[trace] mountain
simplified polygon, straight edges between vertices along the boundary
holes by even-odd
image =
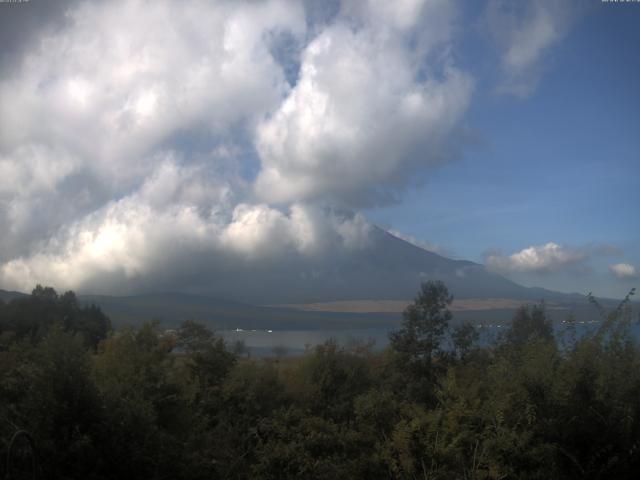
[[[0,290],[0,300],[7,302],[17,298],[25,297],[28,295],[20,292]]]
[[[201,279],[187,291],[191,293],[227,299],[250,304],[293,304],[362,299],[406,300],[414,297],[422,281],[436,279],[444,281],[456,298],[499,298],[535,301],[545,298],[546,300],[579,301],[585,297],[578,295],[569,295],[538,288],[527,288],[489,271],[482,265],[463,260],[453,260],[423,249],[394,236],[376,227],[370,235],[370,245],[366,248],[353,251],[346,255],[328,258],[288,260],[286,264],[270,263],[259,266],[244,267],[240,266],[210,279]]]
[[[457,320],[504,322],[511,318],[517,305],[545,300],[555,319],[563,319],[570,311],[582,318],[594,319],[596,314],[583,295],[558,293],[540,288],[527,288],[489,271],[482,265],[463,260],[453,260],[423,249],[376,228],[372,233],[369,247],[339,257],[311,260],[299,259],[282,264],[242,265],[226,270],[222,276],[196,279],[187,292],[152,293],[124,296],[79,295],[79,300],[86,304],[94,303],[100,306],[116,325],[133,324],[156,318],[169,327],[188,318],[207,323],[217,329],[331,329],[387,327],[396,325],[400,322],[402,306],[414,298],[422,281],[432,279],[443,280],[459,303],[453,312]],[[7,300],[24,295],[20,293],[0,291],[0,298]],[[365,304],[385,307],[378,309],[356,308]]]

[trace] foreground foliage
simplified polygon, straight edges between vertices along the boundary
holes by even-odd
[[[241,358],[230,352],[222,340],[201,324],[186,321],[177,332],[162,332],[156,322],[112,332],[107,319],[97,307],[79,307],[72,292],[60,296],[50,288],[38,287],[29,298],[0,305],[0,440],[0,478],[4,475],[6,443],[16,430],[28,430],[37,446],[41,475],[48,478],[104,479],[108,478],[363,479],[635,478],[640,470],[640,350],[631,332],[629,297],[590,331],[576,333],[573,322],[562,335],[554,335],[543,305],[520,308],[508,332],[490,345],[478,346],[478,335],[472,325],[449,326],[451,297],[443,283],[426,282],[385,352],[374,353],[366,343],[343,347],[330,341],[301,358],[261,360]]]

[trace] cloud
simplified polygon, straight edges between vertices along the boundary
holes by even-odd
[[[295,204],[283,211],[261,204],[229,205],[227,185],[220,185],[218,190],[200,188],[197,170],[186,172],[164,163],[153,176],[132,195],[111,203],[57,232],[31,254],[15,258],[0,266],[0,283],[6,287],[27,290],[37,283],[56,285],[60,288],[75,288],[81,286],[92,291],[129,291],[145,285],[153,285],[154,277],[198,275],[206,277],[208,269],[214,271],[209,280],[226,269],[248,264],[255,265],[266,262],[285,262],[300,258],[317,258],[329,254],[368,247],[370,224],[360,215],[343,216],[308,205]],[[204,211],[197,208],[203,194],[211,201],[217,195],[216,207]],[[192,198],[191,202],[174,200]]]
[[[334,257],[370,246],[371,225],[359,214],[344,213],[402,190],[415,176],[452,156],[451,142],[470,102],[473,82],[469,74],[457,67],[450,52],[456,12],[448,1],[402,1],[390,9],[384,1],[334,3],[319,9],[304,3],[282,0],[248,2],[189,0],[184,2],[117,0],[106,2],[63,2],[27,27],[29,41],[6,44],[12,66],[0,72],[0,222],[5,228],[0,243],[0,287],[28,290],[37,282],[105,294],[137,285],[138,290],[159,285],[180,289],[186,277],[222,278],[226,268],[269,262],[286,264],[307,258]]]
[[[9,70],[0,80],[0,193],[3,197],[0,216],[12,227],[16,242],[6,241],[0,259],[26,253],[18,247],[28,247],[34,236],[44,235],[62,224],[72,222],[112,200],[127,195],[154,173],[157,164],[166,152],[179,151],[186,163],[200,163],[209,171],[219,170],[224,159],[219,155],[219,140],[243,133],[236,125],[256,123],[266,112],[277,107],[289,87],[281,67],[269,52],[268,37],[272,32],[288,31],[294,36],[305,32],[303,8],[279,0],[248,4],[189,1],[177,8],[173,2],[114,1],[82,4],[69,12],[68,27],[43,36],[15,70]],[[211,139],[195,146],[188,137]]]
[[[394,229],[388,229],[387,232],[392,235],[409,243],[415,246],[434,253],[447,257],[452,257],[451,252],[447,249],[441,246],[436,244],[423,241],[411,235],[409,235]]]
[[[588,257],[587,253],[583,250],[559,245],[552,242],[543,245],[531,246],[508,256],[497,253],[488,255],[485,259],[486,266],[493,271],[509,273],[510,272],[524,272],[547,273],[561,270],[578,265],[585,261]]]
[[[540,0],[513,3],[505,0],[489,0],[484,13],[484,23],[499,52],[502,72],[504,76],[498,88],[499,92],[521,96],[527,96],[533,92],[539,83],[549,53],[566,35],[578,8],[566,1]]]
[[[612,275],[620,279],[628,279],[637,278],[637,272],[635,266],[627,263],[620,263],[616,264],[609,265],[609,269]]]
[[[303,11],[290,3],[274,1],[248,4],[218,3],[214,9],[204,2],[190,1],[178,8],[171,2],[153,2],[118,1],[84,4],[70,13],[72,25],[58,33],[42,38],[38,48],[25,57],[17,73],[2,81],[2,126],[0,140],[5,150],[26,143],[55,142],[95,160],[95,168],[112,175],[136,157],[181,131],[199,128],[210,134],[225,132],[237,122],[254,121],[279,104],[288,87],[281,68],[271,54],[265,38],[270,33],[285,30],[296,34],[304,31]]]
[[[40,36],[65,27],[67,23],[66,13],[78,4],[79,0],[48,0],[44,2],[23,2],[19,5],[4,5],[0,17],[0,66],[2,70],[12,68],[13,64],[19,61],[24,53],[34,46]]]
[[[373,2],[376,8],[369,12],[372,22],[354,26],[345,20],[334,23],[312,40],[303,52],[299,80],[277,111],[258,127],[257,145],[262,167],[255,186],[257,195],[269,202],[288,202],[294,200],[336,199],[350,205],[365,204],[378,198],[379,190],[405,184],[416,167],[429,167],[441,162],[447,154],[446,142],[465,112],[471,95],[472,81],[447,58],[434,60],[433,71],[423,72],[422,64],[437,42],[431,38],[424,40],[420,59],[408,47],[410,37],[421,33],[415,22],[420,18],[421,2],[411,2],[406,11],[394,8],[395,16],[386,17],[382,4]],[[391,20],[381,26],[382,17]]]

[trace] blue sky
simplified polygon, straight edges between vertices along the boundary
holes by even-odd
[[[457,161],[447,164],[433,173],[425,187],[411,190],[399,204],[367,212],[376,221],[427,242],[439,245],[457,257],[483,262],[488,250],[497,249],[506,254],[549,242],[580,248],[596,245],[610,245],[620,248],[616,255],[592,255],[588,262],[594,271],[544,274],[510,273],[512,278],[529,285],[540,285],[564,291],[593,291],[617,297],[624,295],[637,279],[623,280],[611,278],[607,264],[621,262],[640,265],[640,223],[637,210],[640,203],[640,66],[637,47],[640,42],[640,5],[598,5],[575,21],[566,36],[543,60],[543,72],[536,89],[523,98],[496,93],[492,88],[496,75],[487,70],[478,80],[466,124],[477,139],[477,144],[466,148]],[[472,55],[492,56],[490,46],[477,37],[471,28],[464,43],[471,45]]]

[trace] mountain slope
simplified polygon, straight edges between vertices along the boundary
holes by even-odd
[[[202,278],[186,290],[191,293],[228,299],[251,304],[271,304],[310,303],[343,300],[368,299],[403,300],[413,298],[421,282],[430,279],[443,280],[456,298],[501,298],[536,301],[545,298],[549,300],[578,299],[582,296],[564,294],[537,288],[526,288],[488,270],[483,266],[469,261],[449,259],[415,246],[376,227],[372,233],[370,246],[339,257],[291,260],[284,264],[271,263],[260,266],[245,267],[241,266],[210,279]]]
[[[26,297],[27,295],[23,293],[19,292],[2,290],[0,288],[0,300],[7,302],[17,298]]]
[[[430,279],[444,281],[457,300],[498,300],[510,302],[511,308],[479,308],[455,312],[456,318],[482,321],[486,319],[507,319],[511,317],[515,304],[536,302],[542,299],[553,303],[559,318],[570,311],[594,313],[583,295],[558,293],[540,288],[526,288],[487,270],[483,266],[469,261],[449,259],[415,246],[380,229],[373,229],[369,248],[351,251],[348,255],[310,259],[299,258],[284,264],[274,263],[237,265],[224,271],[223,275],[217,273],[192,279],[181,293],[152,293],[124,296],[79,295],[82,302],[97,304],[110,316],[116,325],[139,322],[156,318],[166,325],[174,325],[188,318],[205,322],[219,329],[250,328],[266,329],[351,328],[394,325],[400,321],[400,311],[357,313],[348,310],[298,309],[286,308],[286,304],[303,304],[363,300],[385,300],[408,301],[414,298],[421,282]],[[19,293],[0,291],[0,298],[7,300],[24,295]]]

